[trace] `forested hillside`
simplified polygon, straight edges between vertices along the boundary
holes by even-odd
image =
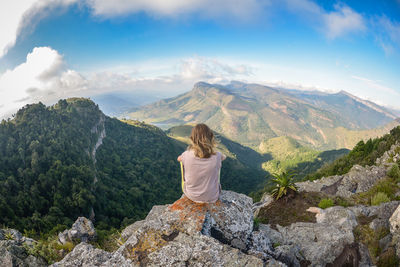
[[[304,180],[313,180],[318,179],[324,176],[339,175],[346,173],[356,164],[363,166],[370,165],[374,165],[377,158],[381,157],[384,153],[390,149],[392,145],[396,144],[400,138],[400,126],[398,126],[389,131],[391,132],[379,138],[369,139],[367,142],[361,141],[346,155],[336,160],[332,163],[324,166],[316,172],[309,175]]]
[[[175,144],[158,128],[142,124],[128,125],[118,120],[105,117],[94,103],[85,99],[60,100],[54,107],[47,107],[40,103],[26,106],[18,112],[13,120],[1,122],[0,128],[0,223],[20,229],[34,229],[38,231],[47,231],[58,225],[69,225],[79,216],[91,216],[93,207],[96,222],[118,227],[123,220],[142,218],[154,204],[170,202],[180,196],[179,171],[176,157],[179,152]],[[103,129],[106,137],[99,143]]]
[[[17,112],[14,119],[0,122],[0,224],[22,230],[34,230],[38,232],[47,232],[69,226],[79,216],[93,217],[97,225],[118,228],[135,220],[142,219],[154,205],[174,202],[181,194],[179,165],[175,158],[186,149],[186,144],[169,137],[159,128],[136,121],[122,121],[105,116],[92,101],[80,98],[59,101],[55,106],[47,107],[41,103],[26,106]],[[265,178],[265,172],[259,169],[253,169],[232,157],[224,162],[221,174],[221,181],[223,188],[245,193],[253,192]]]

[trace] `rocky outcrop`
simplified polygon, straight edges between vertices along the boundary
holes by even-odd
[[[323,192],[327,194],[347,198],[357,193],[365,192],[372,188],[379,180],[386,177],[387,167],[383,166],[369,166],[363,167],[359,165],[354,165],[348,173],[344,175],[339,175],[327,177],[324,177],[318,180],[302,182],[296,183],[300,192],[304,191],[309,192]]]
[[[0,266],[4,267],[23,266],[41,267],[47,265],[43,259],[35,257],[29,254],[27,250],[28,248],[32,248],[36,242],[35,240],[26,237],[22,235],[19,231],[12,229],[0,229]]]
[[[375,231],[384,228],[388,228],[390,227],[389,223],[389,219],[399,205],[400,201],[390,201],[392,202],[383,203],[378,206],[367,206],[361,205],[352,207],[348,207],[348,209],[354,212],[356,216],[363,216],[368,217],[372,219],[370,223],[369,222],[369,227]]]
[[[97,236],[93,223],[91,221],[84,217],[78,217],[78,218],[72,226],[71,229],[67,229],[62,232],[61,231],[58,235],[58,239],[61,244],[64,244],[68,242],[87,242],[96,240]]]
[[[314,192],[322,192],[330,195],[348,198],[357,193],[365,192],[372,188],[380,179],[385,178],[388,170],[389,170],[393,163],[400,162],[400,143],[396,141],[396,144],[392,145],[389,151],[386,151],[381,157],[376,160],[376,165],[363,167],[359,165],[354,165],[349,172],[343,175],[338,175],[326,177],[316,180],[296,183],[299,191]]]
[[[275,259],[275,253],[268,235],[262,231],[254,231],[253,222],[252,199],[242,194],[223,190],[219,200],[215,204],[195,203],[184,196],[171,205],[155,206],[149,213],[145,220],[136,222],[125,229],[121,235],[121,240],[126,241],[118,250],[113,253],[106,252],[95,248],[89,244],[81,243],[69,254],[64,259],[52,266],[286,266],[281,262]]]
[[[381,157],[376,160],[376,165],[380,166],[381,165],[389,165],[392,163],[400,162],[400,144],[397,140],[397,142],[391,146],[390,150],[386,151]]]
[[[253,204],[251,199],[244,195],[228,191],[223,191],[219,200],[213,204],[194,203],[184,196],[171,205],[154,206],[145,219],[137,222],[125,228],[121,235],[122,246],[116,251],[112,253],[97,249],[86,243],[81,243],[61,261],[53,265],[53,267],[70,266],[224,266],[344,266],[373,266],[368,250],[364,245],[356,242],[353,231],[357,224],[357,216],[362,215],[388,222],[390,216],[399,204],[392,202],[373,207],[361,206],[346,208],[337,206],[325,209],[313,208],[308,210],[316,214],[316,223],[306,223],[298,222],[285,227],[277,225],[274,229],[269,225],[261,224],[255,229],[253,223]],[[383,250],[391,244],[391,236],[381,240]]]
[[[320,210],[317,214],[317,223],[306,223],[300,222],[289,225],[291,226],[284,227],[277,225],[277,230],[273,229],[268,225],[261,225],[259,230],[266,233],[275,247],[275,252],[278,259],[286,263],[290,266],[302,266],[305,264],[312,266],[326,266],[335,262],[344,253],[354,246],[354,239],[353,230],[357,223],[356,217],[353,212],[342,207],[332,207],[325,210]],[[358,248],[352,253],[360,254]],[[361,261],[360,257],[357,262]]]

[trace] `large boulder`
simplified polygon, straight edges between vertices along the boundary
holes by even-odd
[[[36,241],[30,238],[24,237],[19,231],[12,229],[0,229],[0,266],[4,267],[25,266],[39,267],[46,266],[45,260],[35,257],[28,252],[27,248],[33,247]]]
[[[205,204],[196,203],[184,196],[171,205],[153,207],[145,220],[127,227],[122,233],[122,238],[126,238],[130,235],[125,244],[116,252],[138,264],[144,262],[149,265],[164,266],[184,264],[195,265],[201,264],[205,266],[213,262],[223,266],[230,266],[262,264],[263,260],[271,259],[271,255],[266,255],[271,251],[269,239],[258,237],[253,232],[252,199],[244,195],[229,191],[223,191],[218,202],[211,204]],[[262,260],[247,253],[251,248],[253,252],[257,251],[264,256]]]
[[[68,242],[87,242],[91,241],[96,240],[97,236],[93,223],[88,219],[84,217],[78,217],[78,218],[72,226],[71,229],[67,229],[64,231],[59,233],[58,237],[59,243],[64,244]]]
[[[301,266],[305,264],[312,266],[325,266],[338,263],[346,254],[351,253],[360,255],[359,249],[354,243],[353,229],[357,224],[356,216],[352,211],[342,207],[332,207],[327,209],[319,211],[316,216],[318,223],[308,223],[300,222],[289,225],[291,226],[283,227],[278,225],[276,230],[267,225],[260,226],[260,230],[265,232],[271,238],[271,242],[274,243],[276,256],[279,260],[284,262],[291,266]],[[356,259],[358,263],[362,261],[361,257]]]
[[[222,191],[220,198],[217,202],[212,204],[203,203],[196,203],[184,196],[171,205],[154,206],[145,219],[128,226],[121,234],[121,239],[124,243],[118,250],[112,253],[93,248],[90,244],[82,243],[75,247],[73,251],[62,260],[52,266],[166,266],[285,266],[285,264],[274,259],[274,252],[269,237],[262,231],[253,231],[253,220],[252,199],[244,195],[229,191]]]

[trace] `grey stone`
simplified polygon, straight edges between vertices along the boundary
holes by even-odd
[[[274,199],[270,194],[266,193],[264,193],[260,201],[261,202],[254,203],[252,208],[253,210],[253,214],[255,218],[257,217],[261,209],[266,207],[272,203]]]
[[[87,242],[91,241],[96,240],[97,236],[93,223],[88,219],[84,217],[78,217],[78,218],[69,230],[63,230],[65,231],[59,233],[58,235],[58,239],[61,244],[65,244],[67,242],[77,242],[75,241],[83,242]]]
[[[359,165],[354,165],[348,173],[343,175],[337,175],[328,177],[324,177],[318,180],[302,182],[296,183],[299,191],[312,192],[322,192],[327,191],[330,195],[334,195],[347,198],[357,193],[365,192],[372,188],[378,181],[386,176],[388,166],[369,166],[363,167]]]
[[[393,243],[396,244],[396,253],[399,258],[400,256],[400,204],[396,209],[392,215],[389,220],[390,227],[390,231],[393,237]]]
[[[0,233],[1,237],[0,242],[0,266],[4,267],[23,266],[28,266],[39,267],[46,266],[45,261],[41,258],[37,258],[29,254],[26,247],[32,246],[37,242],[33,239],[24,237],[19,231],[12,229],[0,229]]]
[[[292,266],[300,266],[300,262],[307,262],[314,266],[324,266],[335,261],[342,253],[345,248],[354,242],[353,230],[357,223],[355,214],[352,211],[342,207],[333,207],[325,209],[322,213],[316,215],[317,219],[317,223],[304,223],[298,222],[286,227],[277,225],[278,230],[282,237],[282,241],[281,245],[275,248],[278,260]],[[267,227],[263,226],[259,229],[266,229],[267,232],[273,232]],[[275,234],[273,236],[279,236]]]
[[[263,231],[269,237],[271,242],[273,246],[277,246],[278,245],[283,244],[284,241],[282,235],[279,231],[272,229],[270,225],[268,224],[260,224],[259,227],[259,231]]]
[[[98,249],[96,249],[91,245],[83,242],[79,244],[68,254],[59,262],[55,263],[49,266],[56,267],[71,267],[80,266],[84,267],[95,266],[99,266],[111,258],[111,253]]]
[[[370,267],[375,266],[373,263],[370,255],[367,246],[361,243],[358,243],[359,247],[359,251],[361,259],[360,258],[359,266],[362,267]]]
[[[60,262],[54,264],[54,267],[59,266],[202,266],[264,266],[264,261],[268,262],[268,266],[286,266],[274,258],[274,253],[268,236],[264,231],[253,232],[253,222],[252,199],[244,195],[228,191],[222,191],[219,202],[212,204],[201,204],[192,202],[184,196],[171,205],[154,206],[147,216],[145,220],[136,222],[122,231],[121,238],[125,241],[117,251],[111,253],[96,249],[85,243],[80,244]]]

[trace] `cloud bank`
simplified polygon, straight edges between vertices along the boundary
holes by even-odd
[[[199,80],[211,83],[226,83],[233,79],[245,79],[253,75],[253,67],[243,64],[232,64],[224,63],[216,59],[197,57],[179,59],[164,69],[157,68],[157,72],[161,71],[165,75],[155,75],[152,69],[139,70],[131,69],[127,72],[117,72],[109,71],[95,72],[84,75],[74,70],[69,69],[62,55],[57,51],[49,47],[36,47],[27,56],[25,62],[12,69],[0,74],[0,118],[8,118],[20,108],[26,104],[40,101],[46,104],[51,104],[62,98],[75,97],[93,97],[97,95],[116,92],[124,92],[132,95],[141,94],[156,95],[160,97],[170,97],[188,90]]]

